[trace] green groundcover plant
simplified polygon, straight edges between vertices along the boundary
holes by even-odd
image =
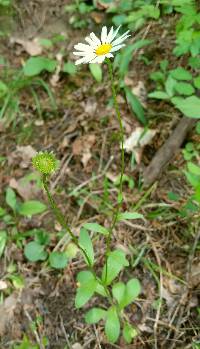
[[[59,164],[54,154],[50,152],[39,152],[33,159],[33,166],[40,172],[43,186],[48,198],[51,208],[62,227],[69,235],[73,243],[81,253],[86,263],[86,270],[80,271],[77,276],[77,291],[75,299],[75,307],[78,309],[84,307],[95,294],[105,298],[105,307],[93,306],[85,315],[85,319],[88,324],[94,324],[103,321],[105,326],[105,333],[109,342],[114,343],[119,339],[121,329],[124,338],[127,343],[131,342],[138,332],[135,326],[129,322],[128,317],[125,312],[125,308],[137,298],[141,292],[141,286],[138,278],[132,278],[125,283],[119,280],[119,275],[125,268],[129,266],[129,262],[124,251],[120,249],[112,249],[112,233],[118,222],[127,219],[143,219],[143,215],[136,212],[122,212],[123,195],[124,157],[124,137],[122,120],[117,101],[116,90],[113,73],[113,65],[111,60],[113,53],[125,46],[124,41],[130,36],[129,31],[118,37],[119,26],[116,31],[113,28],[108,32],[106,27],[103,26],[100,39],[92,32],[86,39],[87,44],[80,43],[76,45],[74,54],[81,57],[76,61],[75,65],[84,63],[97,64],[105,62],[108,67],[108,71],[111,85],[113,100],[120,131],[121,165],[121,171],[119,185],[119,192],[117,198],[117,204],[113,211],[110,227],[107,228],[95,222],[85,223],[77,234],[74,233],[56,203],[49,189],[49,184],[50,176],[58,169]],[[105,239],[105,247],[104,264],[101,271],[96,272],[95,259],[95,253],[92,240],[90,236],[90,232],[103,235]],[[51,256],[51,265],[59,265],[64,268],[67,264],[66,258],[59,252],[55,252],[56,255]]]

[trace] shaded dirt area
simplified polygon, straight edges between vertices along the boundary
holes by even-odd
[[[75,310],[74,302],[77,272],[84,269],[84,262],[78,254],[64,271],[52,271],[46,263],[28,263],[22,251],[25,243],[31,240],[29,236],[24,240],[18,241],[12,226],[8,227],[10,238],[3,258],[0,263],[0,278],[4,280],[11,264],[16,264],[18,274],[23,276],[26,286],[21,290],[14,290],[11,282],[3,295],[4,302],[0,305],[0,349],[10,348],[25,334],[43,348],[40,338],[47,337],[49,342],[48,349],[63,349],[68,347],[72,349],[119,348],[156,348],[171,349],[181,349],[192,348],[191,343],[197,339],[200,325],[198,314],[200,279],[198,269],[200,262],[199,250],[195,255],[193,251],[198,228],[193,217],[187,219],[177,214],[186,202],[190,190],[179,170],[184,167],[184,160],[180,150],[157,183],[146,189],[142,189],[141,180],[143,171],[177,123],[180,117],[167,103],[147,101],[147,92],[152,89],[152,82],[147,77],[152,71],[156,70],[161,59],[170,58],[171,69],[181,62],[171,61],[170,55],[174,40],[174,17],[164,24],[152,23],[146,38],[155,40],[151,47],[145,49],[145,55],[152,63],[146,66],[139,58],[143,52],[137,52],[131,61],[127,82],[131,88],[138,87],[142,81],[143,93],[139,92],[151,128],[156,129],[156,134],[151,143],[141,150],[141,163],[133,167],[130,154],[125,154],[126,175],[135,181],[134,189],[124,182],[124,210],[138,209],[146,218],[144,222],[138,221],[120,223],[114,231],[113,247],[120,247],[126,251],[131,266],[120,277],[125,281],[132,277],[137,277],[142,285],[142,292],[139,299],[127,308],[129,322],[137,327],[139,334],[132,344],[128,345],[122,340],[116,345],[107,344],[102,324],[91,326],[84,324],[84,312],[93,305],[106,306],[97,296],[83,310]],[[79,72],[73,76],[61,74],[55,85],[51,85],[50,76],[44,74],[44,80],[50,83],[57,104],[54,111],[47,95],[41,87],[36,88],[42,107],[42,113],[39,115],[33,98],[28,89],[22,89],[19,95],[20,113],[14,123],[0,123],[0,156],[5,157],[6,161],[0,169],[0,206],[5,206],[5,190],[14,180],[18,181],[32,171],[31,162],[32,151],[53,150],[60,160],[60,171],[52,178],[51,187],[57,201],[76,234],[83,223],[89,220],[108,226],[110,217],[107,213],[116,201],[117,188],[112,183],[119,174],[120,164],[119,137],[118,125],[113,109],[110,105],[111,92],[106,67],[103,67],[104,75],[103,83],[97,85],[86,66]],[[26,0],[15,2],[11,36],[1,41],[2,52],[14,69],[19,68],[28,55],[16,42],[12,43],[11,37],[31,39],[37,36],[48,37],[56,33],[66,35],[66,42],[57,45],[50,54],[54,56],[64,49],[63,56],[73,60],[71,52],[74,43],[83,38],[85,30],[73,30],[68,23],[69,18],[63,11],[63,7],[70,1],[32,1],[28,4]],[[50,251],[59,245],[63,251],[69,242],[61,232],[61,228],[49,212],[34,219],[23,218],[17,221],[17,230],[23,234],[34,228],[42,228],[50,232],[51,242],[48,247]],[[122,113],[126,137],[140,124],[132,114],[123,95],[119,95],[118,100]],[[47,203],[46,198],[40,187],[37,191],[31,189],[26,195],[17,188],[18,198],[38,199]],[[102,237],[95,241],[97,271],[103,264],[104,241]],[[181,197],[176,203],[167,196],[172,191]],[[8,229],[4,221],[0,221],[0,230]],[[144,29],[135,34],[137,38],[142,38]],[[91,20],[91,29],[95,30],[98,24]],[[187,138],[198,141],[191,131]]]

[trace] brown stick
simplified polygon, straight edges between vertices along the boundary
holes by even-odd
[[[185,117],[182,117],[178,124],[170,136],[167,140],[157,152],[154,157],[150,163],[146,168],[143,173],[144,183],[145,186],[149,186],[159,178],[163,170],[168,163],[176,154],[178,150],[182,144],[188,132],[194,125],[197,120]]]

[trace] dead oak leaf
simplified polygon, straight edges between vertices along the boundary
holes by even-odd
[[[91,149],[95,143],[96,139],[95,135],[93,134],[89,134],[91,135],[85,135],[78,138],[74,141],[72,145],[72,149],[73,155],[77,156],[81,155],[81,162],[82,162],[84,167],[86,167],[88,163],[92,156]]]

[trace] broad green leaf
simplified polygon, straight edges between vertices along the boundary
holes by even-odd
[[[200,176],[200,166],[197,165],[191,162],[188,162],[187,165],[189,172],[190,172],[195,175]]]
[[[123,282],[119,282],[115,284],[114,284],[112,288],[112,293],[114,298],[117,300],[118,304],[120,304],[123,299],[125,291],[126,286],[125,285]]]
[[[34,241],[32,241],[25,246],[24,253],[26,257],[29,261],[34,262],[41,260],[45,260],[47,256],[47,252],[45,251],[44,250],[44,246],[43,246],[38,243]]]
[[[67,246],[65,250],[65,253],[68,258],[68,259],[72,259],[75,258],[79,250],[79,248],[72,242],[70,242]]]
[[[8,187],[6,191],[6,202],[8,205],[9,206],[15,211],[17,203],[16,195],[13,189],[9,187]]]
[[[123,308],[130,304],[131,303],[137,298],[141,291],[141,286],[139,280],[135,278],[134,278],[130,280],[129,280],[126,285],[124,294],[123,298],[120,303],[120,307]]]
[[[71,75],[75,75],[77,71],[77,67],[76,66],[73,62],[69,61],[66,63],[64,63],[64,65],[62,69],[62,71]]]
[[[100,294],[101,296],[106,297],[108,296],[106,292],[104,287],[99,283],[97,283],[96,289],[96,293]]]
[[[46,209],[46,205],[38,201],[32,200],[28,201],[27,201],[21,204],[18,209],[19,214],[23,215],[24,216],[30,216],[44,212]]]
[[[23,69],[25,76],[34,76],[39,75],[42,71],[54,72],[55,69],[57,64],[57,61],[45,57],[39,56],[37,57],[32,57],[27,60],[23,68]]]
[[[185,174],[187,179],[191,185],[195,188],[197,188],[199,185],[199,176],[198,176],[186,171],[184,171]]]
[[[87,230],[85,228],[81,228],[80,232],[79,243],[79,244],[83,249],[86,253],[89,260],[92,265],[94,264],[94,252],[91,238],[90,237]],[[87,258],[83,255],[87,264],[88,264],[88,262]]]
[[[100,64],[95,63],[91,63],[90,65],[89,63],[89,68],[91,72],[91,73],[96,81],[99,82],[103,81],[102,80],[102,69]]]
[[[130,344],[133,338],[135,338],[138,334],[137,330],[130,325],[129,323],[125,323],[123,330],[123,336],[126,342],[126,343]]]
[[[68,262],[66,254],[63,252],[56,252],[58,251],[50,253],[49,258],[49,262],[51,267],[57,269],[62,269],[66,267],[67,266],[67,262]]]
[[[108,229],[107,229],[103,226],[97,223],[86,223],[82,226],[85,228],[91,231],[103,234],[104,235],[108,235],[109,233]]]
[[[194,87],[190,84],[185,82],[180,82],[176,83],[174,87],[175,91],[182,95],[184,95],[188,96],[192,95],[195,91]]]
[[[120,322],[118,316],[117,311],[115,306],[113,306],[108,309],[106,319],[105,328],[105,332],[109,342],[111,343],[115,343],[118,339],[120,334]]]
[[[174,79],[179,80],[192,80],[192,76],[190,72],[189,72],[185,69],[181,67],[179,67],[175,69],[170,71],[170,74]]]
[[[95,308],[90,309],[85,315],[85,319],[86,323],[90,324],[94,324],[99,322],[100,320],[105,318],[106,314],[106,311],[104,309],[93,307]]]
[[[148,94],[148,97],[156,99],[162,99],[160,100],[164,99],[165,100],[169,99],[169,96],[166,92],[162,91],[155,91],[153,92],[152,92]]]
[[[3,254],[4,249],[6,245],[7,238],[7,234],[6,231],[2,231],[1,229],[0,234],[0,259]]]
[[[131,107],[131,108],[136,115],[139,121],[144,125],[148,124],[147,123],[147,120],[146,120],[143,108],[139,100],[132,92],[129,87],[124,87],[125,92],[127,100]]]
[[[177,84],[177,81],[170,76],[168,76],[167,81],[166,79],[165,86],[166,92],[169,97],[172,97],[174,94],[175,85]]]
[[[94,277],[93,274],[89,271],[82,271],[80,272],[79,272],[77,276],[77,280],[79,283],[83,283],[91,280],[95,278]]]
[[[8,277],[12,282],[13,286],[17,289],[21,289],[24,288],[25,284],[24,279],[21,275],[9,275]]]
[[[53,47],[53,44],[51,40],[46,38],[40,38],[39,41],[40,45],[46,48],[50,48]]]
[[[200,118],[200,98],[199,98],[195,96],[191,96],[184,99],[182,99],[172,98],[172,101],[177,109],[178,109],[186,116],[192,118]]]
[[[81,282],[79,289],[78,287],[75,299],[75,304],[76,308],[80,308],[86,304],[90,299],[93,295],[96,289],[97,283],[97,282],[94,278],[82,283]]]
[[[124,252],[120,250],[114,250],[116,251],[112,251],[108,257],[107,262],[107,276],[106,273],[106,265],[104,266],[102,274],[102,280],[108,285],[116,278],[119,273],[124,267],[129,265],[129,264],[128,260],[127,260]]]
[[[140,219],[144,219],[144,216],[142,214],[135,212],[121,212],[123,213],[119,213],[117,219],[117,221],[130,220]]]
[[[198,89],[200,89],[200,76],[199,76],[195,78],[194,81],[194,86]]]

